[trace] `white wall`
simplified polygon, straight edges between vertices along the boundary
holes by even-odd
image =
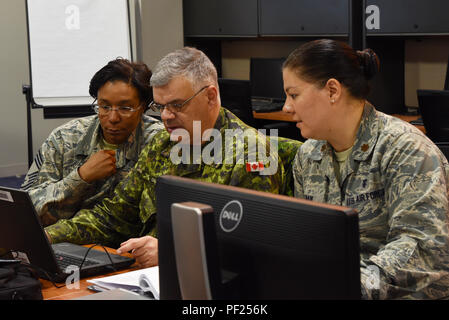
[[[26,22],[25,0],[0,0],[0,98],[0,177],[26,173],[28,168],[27,137],[26,104],[25,97],[22,93],[22,84],[29,84],[29,70]],[[170,51],[183,46],[182,9],[182,0],[130,0],[132,8],[135,1],[140,1],[142,24],[142,59],[151,67],[164,55]],[[33,109],[31,115],[32,120],[33,152],[35,153],[52,129],[71,119],[43,119],[43,109]],[[135,41],[136,35],[132,27],[132,35]],[[130,18],[134,18],[134,10],[132,9]]]
[[[407,40],[405,44],[405,105],[412,106],[418,107],[418,103],[416,89],[426,89],[443,90],[446,75],[446,71],[449,55],[449,38],[427,38],[419,40]]]
[[[21,89],[22,85],[29,83],[28,58],[26,28],[25,1],[7,0],[0,0],[0,7],[0,98],[0,176],[5,176],[23,173],[27,167],[27,137],[26,114],[26,105],[24,96]]]
[[[277,58],[286,57],[296,48],[301,45],[305,41],[285,40],[257,40],[226,40],[222,41],[222,74],[224,78],[231,78],[236,79],[249,80],[250,66],[250,57],[271,58]]]
[[[142,26],[142,41],[143,61],[152,69],[161,58],[173,50],[181,48],[184,44],[183,27],[183,23],[182,0],[141,0]]]

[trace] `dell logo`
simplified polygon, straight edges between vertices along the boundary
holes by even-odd
[[[222,230],[226,232],[230,232],[236,229],[240,222],[243,214],[242,204],[238,200],[234,200],[227,203],[223,208],[220,214],[219,219],[219,223]]]
[[[239,219],[239,213],[235,212],[227,211],[225,210],[223,213],[223,219],[229,219],[234,221],[238,221]]]

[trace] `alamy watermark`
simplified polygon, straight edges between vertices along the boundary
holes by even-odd
[[[193,137],[191,137],[188,131],[182,128],[175,129],[170,136],[171,141],[179,141],[170,151],[170,160],[175,164],[223,164],[240,165],[262,163],[263,170],[258,170],[261,175],[272,175],[276,173],[278,168],[278,129],[271,129],[268,137],[265,129],[256,130],[252,129],[243,130],[239,129],[225,129],[223,133],[219,130],[214,128],[205,130],[201,135],[201,121],[193,121]],[[204,145],[204,142],[210,142]],[[245,147],[247,151],[245,154]]]
[[[70,275],[65,279],[66,288],[71,289],[79,289],[80,287],[80,270],[78,266],[74,265],[68,265],[64,271],[64,272]]]

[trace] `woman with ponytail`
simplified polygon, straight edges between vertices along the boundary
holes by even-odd
[[[442,153],[422,132],[406,122],[378,111],[366,100],[370,89],[369,82],[379,69],[379,59],[371,49],[356,51],[343,42],[331,40],[316,40],[303,45],[291,53],[283,65],[283,77],[286,96],[284,111],[291,114],[303,136],[308,139],[301,147],[294,161],[295,196],[321,202],[355,208],[359,212],[361,289],[363,299],[377,299],[407,298],[412,299],[441,299],[449,296],[448,188],[449,184],[449,165]]]

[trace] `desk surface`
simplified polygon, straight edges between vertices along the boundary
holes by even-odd
[[[60,288],[55,287],[49,280],[40,279],[42,286],[42,292],[44,300],[68,300],[96,293],[86,288],[91,284],[86,281],[92,279],[104,277],[118,274],[123,273],[140,269],[140,266],[136,263],[128,268],[119,271],[101,275],[98,275],[86,278],[81,279],[78,284],[80,289],[66,287],[65,283],[59,283],[55,284]],[[110,252],[116,254],[116,250],[109,248],[106,249]],[[72,282],[71,286],[76,286]]]
[[[258,112],[253,111],[253,117],[256,119],[272,120],[279,121],[283,121],[294,122],[296,121],[292,120],[291,114],[286,113],[282,111],[268,112],[264,113]]]
[[[281,121],[294,122],[290,114],[280,111],[266,113],[262,113],[256,112],[253,111],[253,117],[256,119],[272,120],[277,121]],[[403,120],[407,122],[418,119],[420,117],[417,115],[404,115],[394,114],[392,115]],[[425,130],[424,126],[422,126],[417,125],[415,126],[425,134]]]

